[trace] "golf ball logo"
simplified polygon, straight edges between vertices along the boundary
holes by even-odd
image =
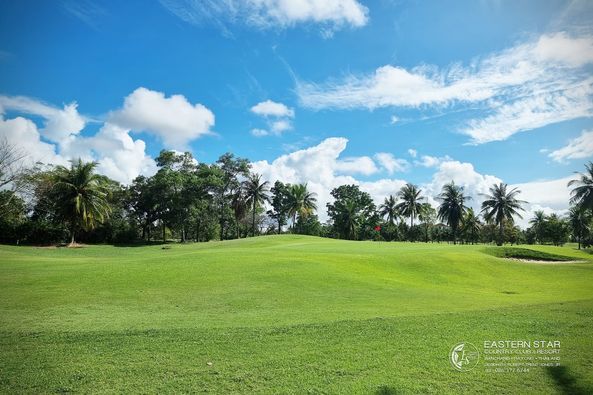
[[[473,344],[465,342],[462,342],[455,345],[451,350],[449,359],[451,363],[454,368],[460,371],[467,371],[472,369],[478,364],[479,360],[479,353],[477,348]]]

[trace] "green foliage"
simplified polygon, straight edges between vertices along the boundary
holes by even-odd
[[[374,228],[379,224],[379,217],[376,212],[376,208],[371,197],[368,193],[360,191],[358,185],[343,185],[332,190],[330,195],[334,198],[334,202],[327,204],[328,215],[333,224],[336,233],[340,238],[352,240],[357,240],[372,239],[374,236]]]
[[[516,187],[507,192],[507,184],[501,183],[490,188],[490,195],[486,195],[486,199],[482,203],[482,211],[485,222],[492,222],[499,226],[499,238],[496,244],[502,245],[504,241],[504,224],[508,222],[512,224],[514,216],[522,218],[518,211],[523,211],[522,205],[527,202],[518,199],[517,197],[520,192]]]
[[[450,183],[444,185],[440,194],[437,199],[441,201],[441,203],[438,209],[438,217],[450,227],[452,232],[454,245],[456,243],[459,226],[465,216],[467,208],[464,201],[469,200],[469,197],[465,196],[463,192],[463,187],[455,185],[453,181]]]

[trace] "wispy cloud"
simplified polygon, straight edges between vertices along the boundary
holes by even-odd
[[[313,24],[320,25],[320,32],[324,38],[331,38],[334,32],[346,26],[353,27],[365,26],[368,21],[368,9],[356,0],[318,0],[296,1],[270,0],[160,0],[161,4],[174,15],[186,22],[196,25],[210,25],[220,29],[226,36],[232,36],[232,25],[242,25],[258,29],[268,29],[275,28],[284,29],[300,24]]]
[[[94,29],[98,29],[100,22],[100,18],[104,17],[108,13],[105,9],[92,0],[63,0],[61,3],[63,8],[71,15],[77,18],[90,27]]]
[[[588,158],[593,157],[593,130],[588,131],[583,131],[580,136],[570,140],[567,145],[548,154],[549,157],[558,162],[563,162],[567,160]]]
[[[473,145],[505,139],[518,132],[533,129],[552,123],[593,115],[592,95],[593,84],[588,67],[593,61],[593,35],[572,36],[564,32],[541,36],[537,39],[518,44],[506,50],[476,59],[467,66],[455,64],[443,69],[433,66],[423,65],[410,69],[389,65],[379,67],[374,73],[365,75],[349,75],[341,79],[318,83],[297,80],[296,91],[303,106],[314,109],[345,109],[362,108],[373,109],[383,107],[427,108],[451,111],[470,106],[481,105],[486,113],[484,117],[469,120],[460,128],[461,132],[469,136]]]

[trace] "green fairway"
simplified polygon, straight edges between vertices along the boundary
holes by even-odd
[[[484,245],[353,242],[301,236],[270,236],[242,240],[183,245],[130,247],[96,246],[74,249],[0,246],[0,393],[104,392],[109,393],[203,392],[222,393],[498,393],[589,393],[593,391],[593,255],[570,247],[522,246],[584,262],[545,264],[512,261],[486,254]],[[481,365],[468,372],[457,372],[449,363],[449,349],[461,340],[481,345],[484,340],[558,340],[562,342],[561,367],[553,369],[539,367],[523,373],[488,373]]]

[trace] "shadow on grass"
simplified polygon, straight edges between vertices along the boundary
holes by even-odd
[[[547,372],[553,380],[554,380],[559,391],[564,394],[576,395],[580,395],[593,394],[593,388],[589,388],[581,386],[577,381],[575,377],[569,372],[565,366],[558,366],[556,367],[548,367]]]
[[[401,393],[395,388],[391,386],[383,385],[379,387],[375,393],[375,395],[396,395]]]

